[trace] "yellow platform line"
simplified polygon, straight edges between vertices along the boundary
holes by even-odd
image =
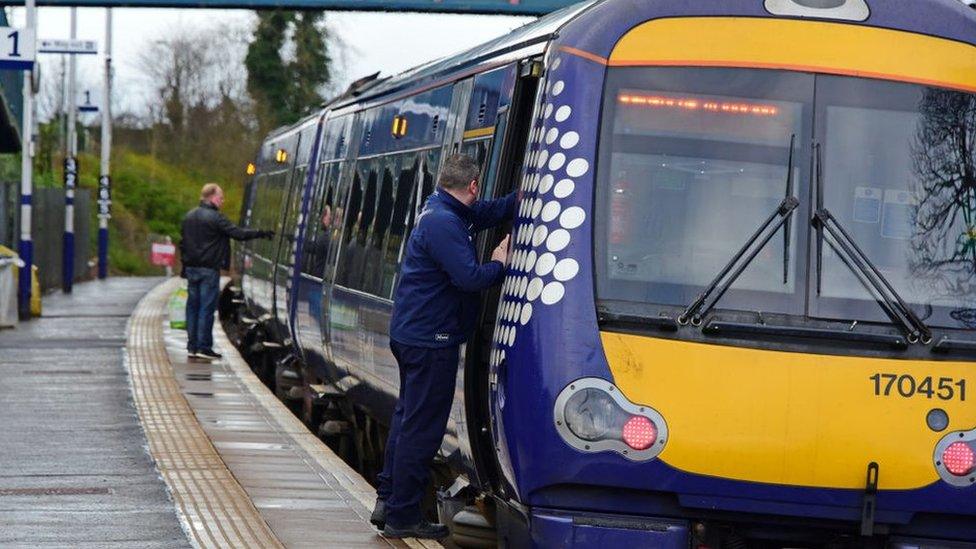
[[[215,323],[214,340],[223,353],[223,360],[231,369],[238,379],[278,425],[281,432],[288,433],[291,439],[300,446],[318,467],[331,474],[332,479],[323,479],[330,483],[334,480],[342,488],[335,492],[340,495],[349,494],[368,510],[373,508],[376,495],[375,489],[357,472],[347,464],[306,427],[261,381],[253,372],[231,343],[221,327]],[[414,549],[439,549],[443,547],[439,542],[431,540],[408,539],[397,540]]]
[[[129,322],[126,360],[130,375],[134,399],[149,445],[150,452],[172,496],[185,530],[195,546],[204,548],[247,547],[275,548],[283,546],[225,463],[198,421],[178,384],[166,346],[164,323],[166,319],[166,302],[178,285],[178,279],[172,279],[159,285],[141,300]],[[223,361],[269,418],[329,477],[323,479],[327,484],[340,486],[334,492],[350,503],[349,507],[358,513],[360,505],[368,513],[374,503],[375,489],[320,440],[259,380],[233,346],[218,323],[214,331],[215,342],[224,354]],[[409,547],[417,549],[438,549],[442,544],[428,540],[403,539],[385,541],[393,547]],[[353,504],[346,496],[357,501],[359,505]]]
[[[167,298],[176,287],[177,279],[171,279],[155,288],[141,300],[129,321],[126,360],[130,375],[134,402],[149,444],[149,450],[171,494],[186,532],[195,546],[205,548],[283,548],[242,487],[227,468],[216,449],[201,427],[178,385],[166,351],[162,333]]]

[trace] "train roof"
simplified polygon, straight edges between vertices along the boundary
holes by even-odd
[[[673,18],[714,17],[765,18],[812,20],[853,24],[884,29],[901,30],[976,45],[976,12],[957,0],[847,0],[845,5],[866,4],[868,15],[865,20],[837,17],[831,9],[808,7],[824,0],[696,0],[692,2],[677,2],[665,0],[605,0],[583,13],[560,33],[559,41],[600,57],[607,57],[622,35],[637,25],[650,20]],[[776,15],[767,8],[774,4],[791,4],[795,15]],[[823,2],[830,6],[834,2]]]
[[[490,41],[450,56],[435,60],[393,76],[382,78],[375,74],[361,79],[342,94],[330,100],[320,109],[292,125],[274,130],[264,142],[280,139],[321,115],[324,109],[339,110],[355,105],[372,103],[412,88],[422,88],[464,73],[499,56],[535,45],[541,48],[560,33],[564,42],[575,42],[597,56],[607,56],[618,39],[629,29],[647,20],[680,17],[745,17],[815,19],[830,21],[831,17],[773,15],[767,8],[768,0],[697,0],[693,2],[675,2],[671,0],[586,0],[547,15]],[[976,45],[976,12],[958,0],[846,0],[850,2],[866,2],[870,12],[869,18],[856,24],[900,30],[941,37]],[[794,0],[781,0],[802,5]],[[558,32],[565,27],[565,33]]]
[[[548,42],[560,28],[587,8],[602,0],[588,0],[567,7],[549,14],[490,41],[450,56],[435,60],[378,82],[356,97],[343,100],[332,106],[337,109],[356,103],[371,101],[411,87],[420,87],[466,70],[494,57],[533,45]]]

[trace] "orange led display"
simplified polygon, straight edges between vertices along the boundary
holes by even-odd
[[[625,105],[640,106],[652,108],[665,108],[733,114],[742,114],[760,116],[775,116],[779,114],[779,108],[772,105],[743,102],[728,102],[709,100],[704,100],[697,98],[681,98],[651,95],[621,94],[618,98],[618,102]]]

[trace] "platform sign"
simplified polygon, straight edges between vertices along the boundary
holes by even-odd
[[[97,54],[97,41],[85,39],[41,39],[38,43],[38,52],[48,54]]]
[[[92,113],[98,112],[98,106],[91,103],[91,94],[89,90],[86,90],[84,93],[85,98],[83,103],[79,104],[78,107],[79,112],[83,112]]]
[[[11,27],[0,27],[0,69],[23,70],[31,70],[34,64],[35,56],[33,33],[32,29],[23,29]]]
[[[153,265],[172,267],[175,262],[176,246],[170,243],[154,242],[151,247],[151,255],[150,260]]]
[[[77,185],[77,174],[78,172],[77,159],[69,156],[64,159],[63,170],[63,174],[64,186],[66,190],[74,190]]]
[[[110,176],[104,175],[99,177],[98,198],[97,202],[98,206],[98,217],[111,217],[111,183]]]

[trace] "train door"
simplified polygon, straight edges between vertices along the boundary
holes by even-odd
[[[286,179],[283,183],[280,217],[277,226],[277,236],[272,256],[273,264],[271,283],[272,294],[271,299],[276,328],[280,330],[278,339],[282,340],[290,337],[287,319],[287,284],[292,272],[292,260],[295,244],[295,223],[308,168],[308,151],[313,137],[305,131],[301,131],[295,135],[291,150],[295,167],[287,172]]]
[[[300,286],[305,268],[304,256],[314,252],[315,241],[309,239],[318,233],[318,227],[321,223],[320,217],[321,191],[323,187],[323,166],[319,165],[320,152],[324,127],[324,115],[317,118],[315,123],[309,123],[303,131],[303,148],[299,150],[299,156],[306,168],[294,185],[291,221],[285,229],[294,239],[291,253],[287,255],[289,267],[286,285],[286,309],[289,332],[295,344],[295,350],[300,356],[301,350],[296,337],[296,321],[297,307],[301,292]],[[319,287],[316,295],[322,294]]]
[[[541,74],[541,60],[530,59],[511,67],[512,74],[506,74],[501,86],[503,93],[499,101],[491,133],[492,143],[484,153],[487,160],[482,179],[483,199],[504,197],[518,188],[518,178],[521,173],[530,132],[533,111]],[[487,290],[483,297],[478,327],[465,350],[464,378],[465,410],[468,433],[467,442],[476,473],[471,479],[482,491],[491,491],[499,485],[490,427],[489,376],[489,358],[500,293],[500,287]],[[476,244],[481,261],[488,261],[494,248],[511,230],[511,224],[482,232]],[[507,88],[509,94],[507,102],[504,93]]]

